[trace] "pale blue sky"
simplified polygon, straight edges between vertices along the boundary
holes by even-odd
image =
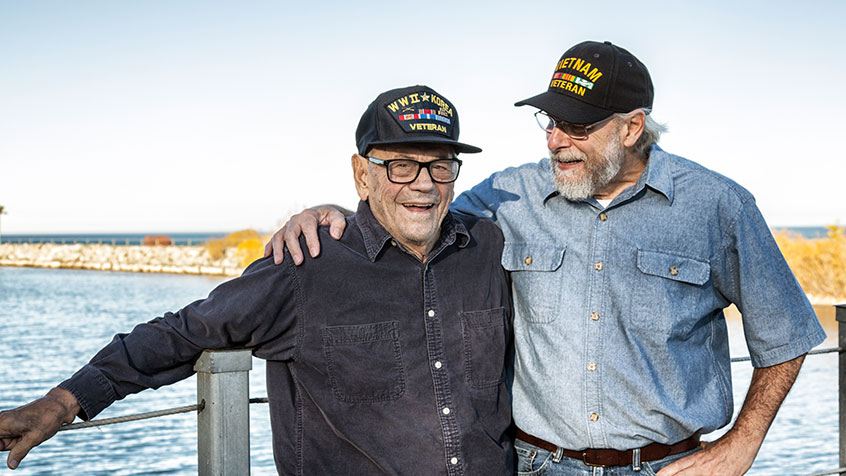
[[[1,218],[3,233],[230,231],[243,228],[273,229],[281,218],[302,207],[330,201],[354,208],[356,201],[348,158],[354,151],[354,130],[361,112],[380,91],[412,84],[428,84],[453,101],[461,116],[462,140],[486,149],[481,155],[467,155],[456,189],[460,192],[503,167],[538,160],[546,154],[545,142],[529,107],[515,108],[513,102],[544,91],[556,61],[569,46],[586,39],[609,40],[630,50],[650,68],[656,90],[654,117],[670,126],[661,146],[726,175],[751,190],[771,226],[846,224],[845,169],[839,117],[846,108],[842,82],[846,75],[845,2],[592,2],[306,2],[235,1],[0,1],[0,202],[9,212]]]

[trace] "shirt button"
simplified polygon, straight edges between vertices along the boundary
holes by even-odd
[[[428,316],[430,317],[434,317],[435,315],[435,311],[433,310],[429,310],[428,312]]]
[[[443,408],[442,413],[445,415],[449,415],[451,411],[448,407],[444,407],[446,408]]]
[[[437,370],[438,369],[442,368],[442,363],[440,361],[436,361],[434,364],[434,366]]]
[[[590,421],[594,422],[598,421],[599,417],[599,415],[598,414],[594,412],[595,413],[591,413],[589,416]]]
[[[595,312],[592,312],[590,315],[591,320],[595,321],[599,320],[600,316],[599,313]]]
[[[594,362],[590,362],[587,367],[588,370],[592,372],[596,370],[597,366],[598,365]]]
[[[603,222],[607,220],[607,214],[603,212],[604,213],[600,213],[599,218]]]
[[[524,259],[524,263],[528,266],[531,265],[533,260],[531,256],[529,256]]]
[[[678,273],[678,268],[674,266],[671,266],[669,270],[669,274],[672,276],[677,276],[679,272]]]
[[[454,465],[458,463],[458,459],[459,458],[453,457],[450,459],[450,463]]]
[[[601,271],[603,268],[603,262],[599,261],[594,264],[594,269],[598,271]]]
[[[396,241],[392,240],[391,241],[391,245],[395,247],[397,246],[397,245]]]

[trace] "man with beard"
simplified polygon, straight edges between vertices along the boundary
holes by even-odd
[[[452,209],[494,219],[506,235],[501,264],[511,273],[515,308],[513,406],[519,473],[600,475],[607,466],[616,474],[703,475],[738,475],[749,469],[776,413],[796,377],[805,354],[826,337],[813,310],[785,262],[750,193],[731,180],[656,146],[663,128],[650,118],[654,90],[647,68],[626,50],[610,43],[583,42],[567,50],[558,62],[546,92],[517,103],[537,107],[536,117],[547,138],[550,158],[496,173],[455,200]],[[732,429],[711,443],[699,443],[699,436],[729,424],[733,413],[728,337],[723,309],[733,303],[741,310],[747,344],[755,370],[744,404]],[[274,251],[281,251],[284,237],[294,257],[299,253],[290,237],[322,220],[337,228],[338,216],[323,209],[304,214],[275,236]]]

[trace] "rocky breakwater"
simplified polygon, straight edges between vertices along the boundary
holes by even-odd
[[[183,274],[197,274],[237,276],[243,272],[236,249],[224,249],[219,258],[211,258],[205,246],[121,246],[97,244],[4,244],[0,245],[0,266],[12,266],[83,269],[110,271],[143,272],[157,272]]]

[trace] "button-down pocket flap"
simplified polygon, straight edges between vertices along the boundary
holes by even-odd
[[[640,271],[646,274],[657,276],[672,280],[698,285],[702,285],[708,281],[710,274],[710,264],[706,261],[696,259],[663,252],[638,250],[637,255],[637,266]]]
[[[513,244],[505,243],[501,263],[504,268],[509,271],[553,271],[559,268],[562,262],[566,247],[552,247],[533,244]]]

